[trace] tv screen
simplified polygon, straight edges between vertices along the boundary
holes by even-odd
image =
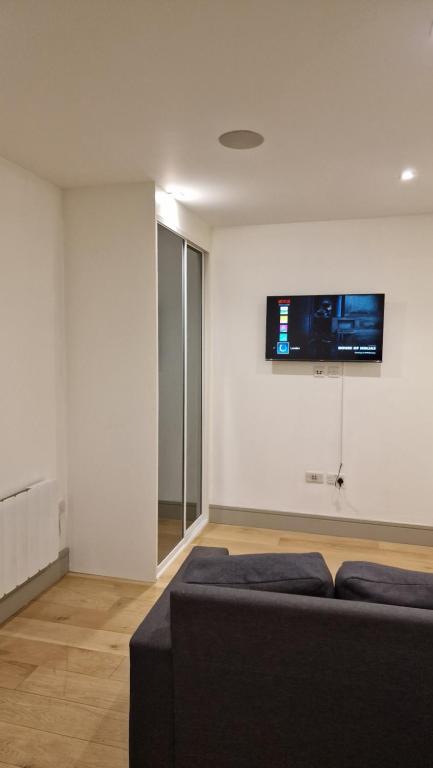
[[[267,296],[266,349],[266,359],[278,361],[345,361],[349,362],[382,361],[383,326],[384,314],[384,294],[362,294],[314,295],[310,296],[285,294],[280,296]]]

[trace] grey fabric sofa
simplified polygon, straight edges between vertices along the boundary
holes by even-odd
[[[334,599],[186,584],[181,581],[186,563],[132,637],[131,646],[130,768],[430,768],[433,764],[433,611]],[[226,549],[195,548],[190,557],[228,554]]]

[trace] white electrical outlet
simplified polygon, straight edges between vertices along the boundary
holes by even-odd
[[[305,474],[305,479],[307,483],[322,484],[324,483],[324,474],[321,472],[307,471]]]
[[[342,479],[343,480],[343,484],[345,484],[345,478],[344,474],[331,473],[327,473],[326,478],[326,480],[327,484],[332,485],[336,485],[337,479],[338,477]]]
[[[332,363],[327,366],[327,373],[328,377],[341,377],[342,375],[342,365],[338,363]]]
[[[320,364],[316,364],[313,368],[313,373],[314,377],[323,378],[326,376],[326,370],[325,366]]]

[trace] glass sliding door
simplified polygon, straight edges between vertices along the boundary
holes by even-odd
[[[159,468],[158,517],[158,562],[159,564],[182,539],[188,527],[200,517],[202,510],[202,270],[203,254],[191,246],[178,235],[159,224],[158,229],[158,291],[159,347]]]
[[[158,226],[158,335],[159,357],[159,449],[158,500],[158,563],[162,560],[184,536],[184,483],[183,464],[184,442],[184,366],[183,343],[183,258],[184,244],[183,239],[163,227]]]
[[[185,448],[186,456],[186,527],[190,526],[201,514],[202,464],[202,254],[188,245],[186,249],[186,280],[187,290],[186,313],[186,367],[187,393],[186,444]]]

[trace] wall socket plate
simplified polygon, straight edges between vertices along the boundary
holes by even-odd
[[[342,375],[342,365],[339,363],[332,363],[327,365],[327,375],[330,377],[341,377]]]
[[[326,369],[325,365],[319,364],[315,364],[313,367],[313,375],[314,377],[323,378],[326,376]]]
[[[322,472],[307,471],[305,474],[305,479],[307,483],[319,484],[323,484],[324,482],[324,473]]]
[[[327,473],[326,476],[326,483],[330,485],[335,485],[338,477],[342,478],[345,485],[345,475],[342,473],[339,474],[335,473]]]

